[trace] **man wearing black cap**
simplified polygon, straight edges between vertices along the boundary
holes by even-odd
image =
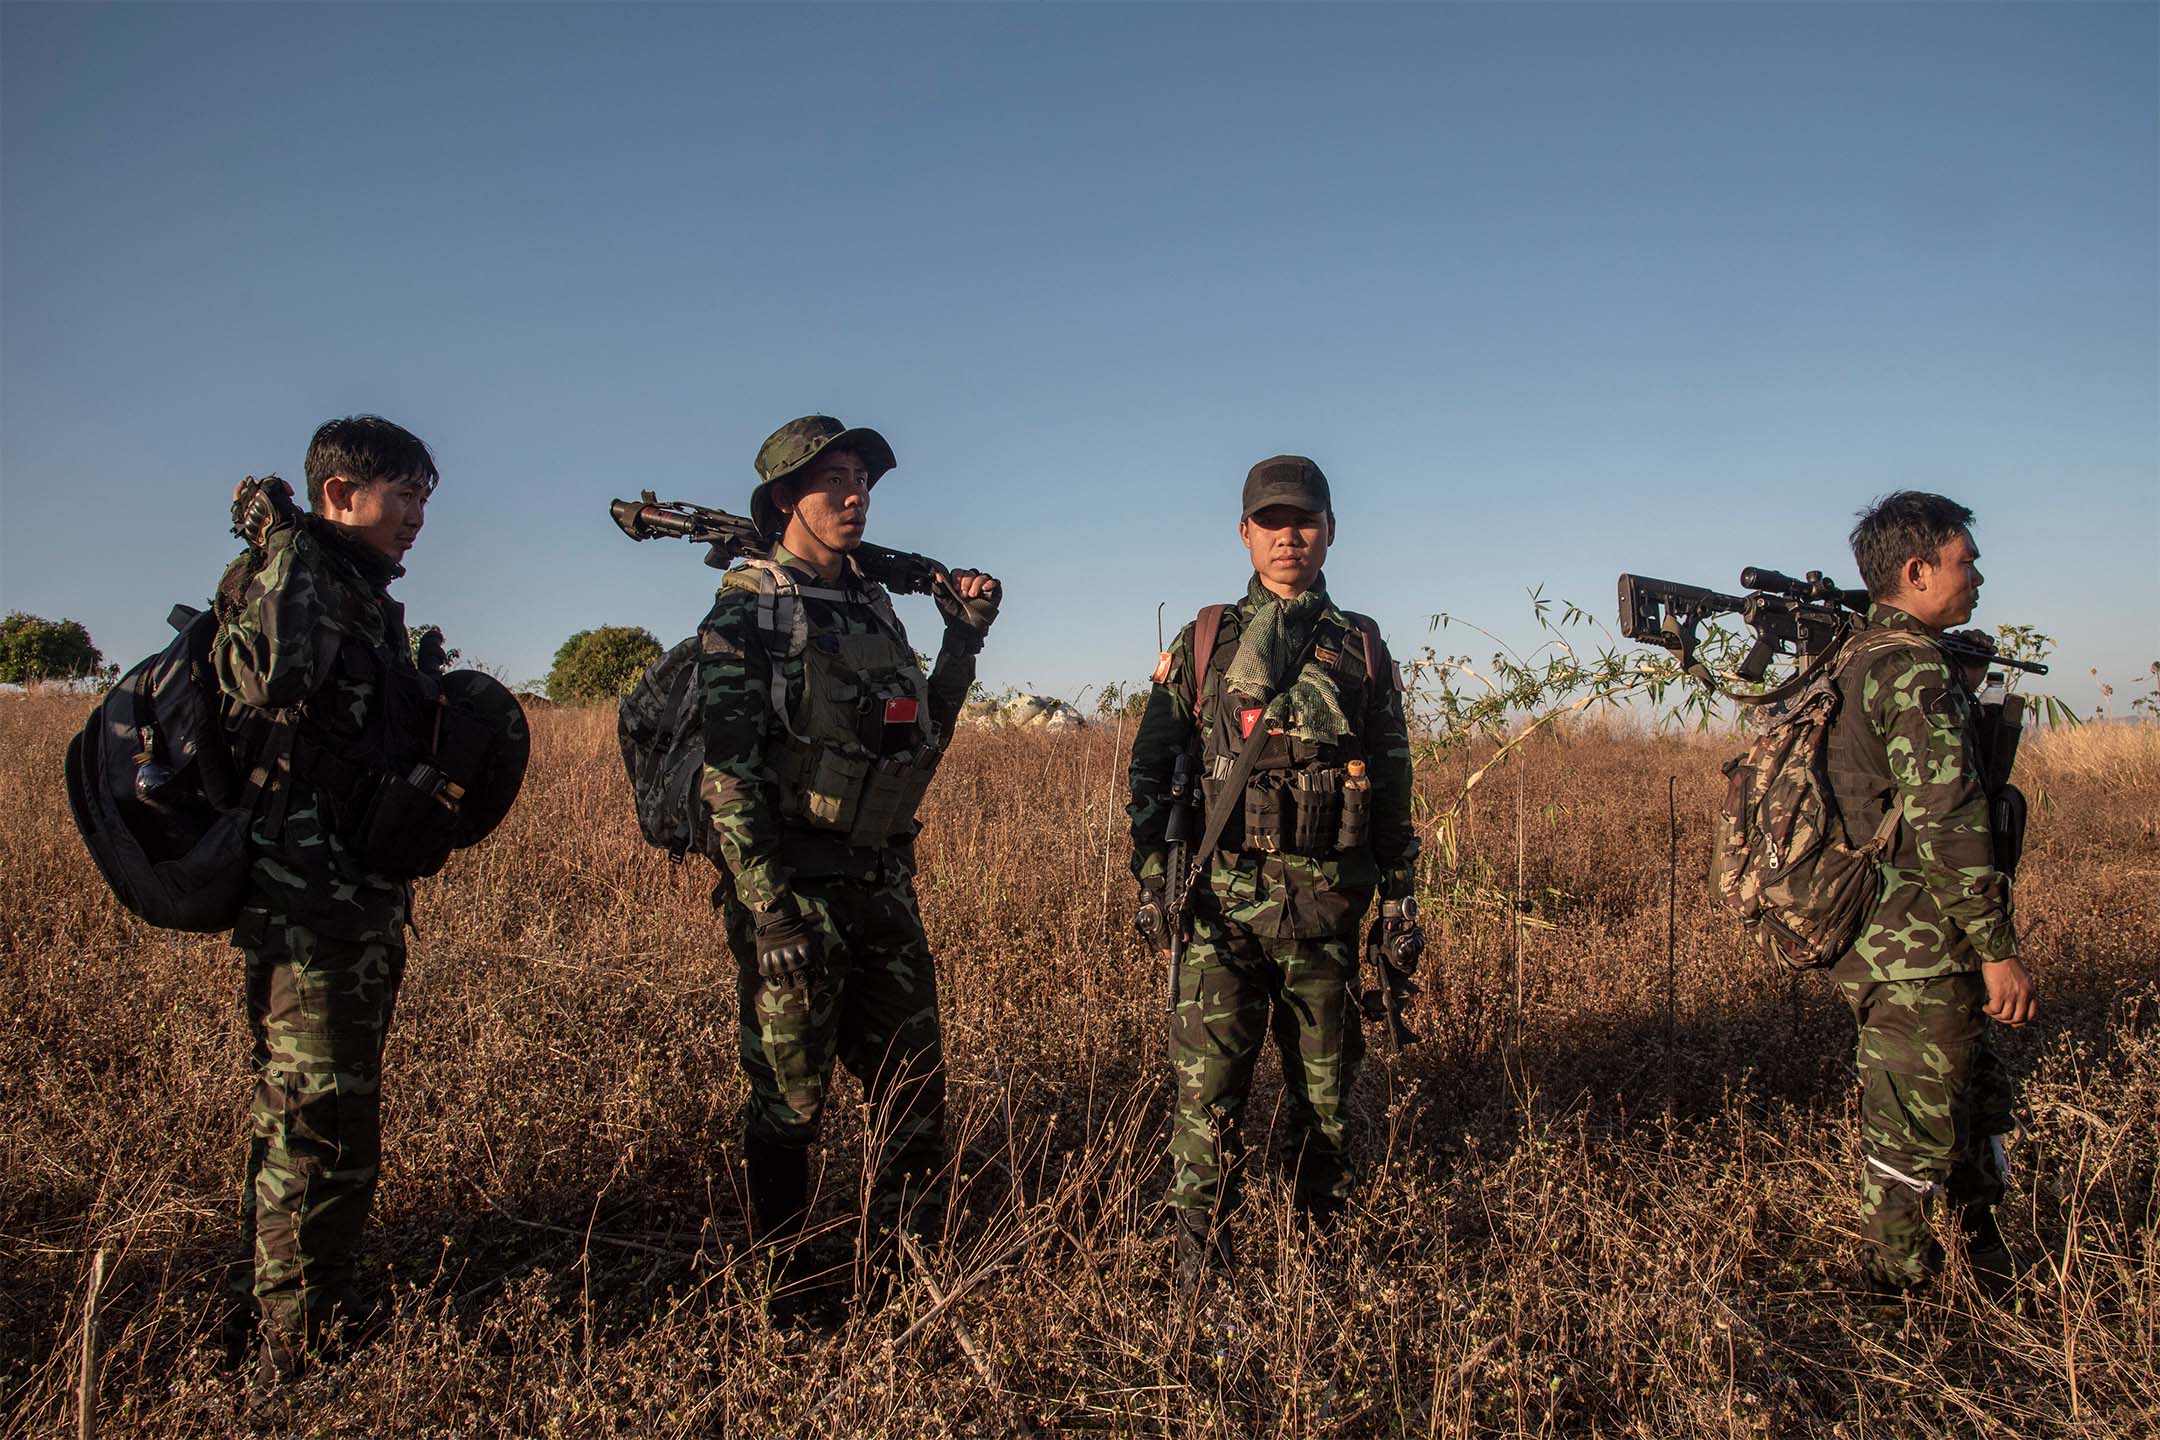
[[[722,880],[714,894],[737,965],[741,1063],[750,1085],[743,1144],[755,1237],[780,1259],[775,1318],[822,1309],[826,1287],[811,1286],[795,1246],[808,1204],[808,1150],[819,1130],[835,1058],[862,1082],[877,1150],[868,1203],[868,1254],[882,1263],[898,1230],[933,1230],[943,1149],[944,1084],[936,976],[913,892],[915,812],[952,732],[1001,593],[992,576],[957,570],[938,602],[947,622],[936,668],[926,677],[884,591],[851,558],[864,539],[871,489],[896,461],[878,432],[811,415],[782,426],[759,449],[750,515],[774,542],[768,558],[731,569],[699,634],[705,762],[701,781]]]
[[[1239,1127],[1263,1037],[1272,1031],[1282,1063],[1286,1101],[1282,1149],[1300,1211],[1322,1222],[1340,1212],[1353,1188],[1345,1148],[1351,1091],[1363,1049],[1358,983],[1358,925],[1377,891],[1397,954],[1421,948],[1413,894],[1417,840],[1410,818],[1411,767],[1399,679],[1372,620],[1335,607],[1321,571],[1336,528],[1327,479],[1305,457],[1273,456],[1248,473],[1239,530],[1255,571],[1241,603],[1205,608],[1161,657],[1130,761],[1132,866],[1141,888],[1138,929],[1166,959],[1180,948],[1170,1042],[1180,1095],[1170,1146],[1179,1285],[1189,1291],[1231,1255],[1222,1223],[1234,1206],[1242,1153]],[[1180,756],[1187,757],[1204,810],[1194,848],[1188,939],[1167,909],[1170,797]]]

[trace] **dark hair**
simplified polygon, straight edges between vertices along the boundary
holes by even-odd
[[[1902,591],[1905,562],[1916,557],[1932,565],[1938,562],[1942,547],[1970,527],[1974,515],[1970,509],[1937,493],[1902,490],[1877,499],[1860,517],[1849,536],[1853,555],[1871,599],[1888,600]]]
[[[332,476],[341,476],[359,487],[379,482],[423,483],[431,493],[440,476],[428,446],[406,429],[376,415],[358,415],[327,421],[314,433],[305,460],[305,475],[310,506],[319,513],[324,509],[324,483]]]

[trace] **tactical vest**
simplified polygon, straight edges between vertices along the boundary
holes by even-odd
[[[928,684],[883,588],[865,580],[862,590],[805,586],[785,566],[756,559],[727,572],[722,587],[757,595],[756,625],[773,659],[768,695],[780,725],[767,747],[782,823],[836,836],[851,847],[881,847],[907,838],[940,756],[928,706]],[[807,598],[847,607],[872,619],[870,630],[845,634],[811,630],[803,603]],[[790,709],[785,664],[798,658],[802,665],[802,693]]]
[[[1383,673],[1393,674],[1370,621],[1338,613],[1317,619],[1307,660],[1318,663],[1334,681],[1349,730],[1332,742],[1310,742],[1275,730],[1252,735],[1266,706],[1262,700],[1231,692],[1226,677],[1241,631],[1241,617],[1235,606],[1221,606],[1212,626],[1205,611],[1196,623],[1193,661],[1202,794],[1209,816],[1223,803],[1231,807],[1217,847],[1223,852],[1252,851],[1323,858],[1370,849],[1372,796],[1363,724]],[[1239,751],[1249,742],[1260,746],[1239,797],[1223,796]]]

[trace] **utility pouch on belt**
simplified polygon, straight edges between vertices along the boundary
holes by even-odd
[[[1350,852],[1366,848],[1370,842],[1372,795],[1371,783],[1364,760],[1349,761],[1342,781],[1340,822],[1334,845],[1336,852]]]
[[[1990,800],[1991,835],[1995,867],[2005,875],[2014,877],[2022,856],[2027,826],[2028,808],[2026,799],[2015,785],[2005,784]]]
[[[368,872],[398,878],[423,878],[439,872],[457,842],[461,788],[434,765],[419,761],[406,768],[380,777],[368,801],[359,828],[359,859]]]

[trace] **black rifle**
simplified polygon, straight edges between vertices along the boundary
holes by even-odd
[[[711,546],[704,563],[723,570],[739,559],[769,559],[774,540],[760,533],[751,520],[727,512],[680,501],[658,501],[653,491],[645,490],[637,501],[617,499],[608,506],[615,523],[632,539],[679,538]],[[850,553],[865,576],[891,590],[913,594],[953,594],[949,569],[930,557],[864,542]]]
[[[1812,661],[1834,650],[1858,625],[1870,605],[1866,591],[1843,590],[1817,570],[1798,580],[1773,570],[1751,567],[1742,570],[1739,583],[1750,594],[1732,595],[1694,586],[1626,574],[1619,576],[1620,627],[1627,639],[1658,645],[1677,655],[1687,675],[1716,690],[1718,681],[1696,655],[1699,624],[1715,615],[1734,613],[1755,632],[1755,642],[1735,672],[1746,683],[1760,683],[1774,658],[1789,653],[1802,673]],[[2005,666],[2036,674],[2048,674],[2047,665],[2004,657],[1987,648],[1958,638],[1937,637],[1942,649],[1955,660],[1972,665]]]
[[[1189,934],[1191,887],[1193,877],[1192,852],[1194,758],[1189,748],[1178,753],[1172,772],[1170,808],[1165,835],[1167,846],[1166,883],[1162,901],[1163,913],[1162,938],[1169,948],[1165,1013],[1174,1014],[1178,1003],[1183,951]]]

